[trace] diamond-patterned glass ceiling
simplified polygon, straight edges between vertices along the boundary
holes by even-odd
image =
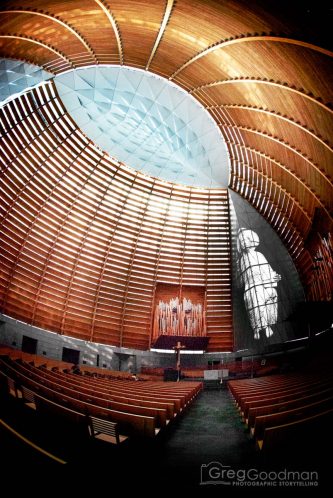
[[[45,71],[38,66],[20,61],[20,60],[0,58],[0,102],[6,101],[10,98],[26,90],[35,86],[43,81],[50,79],[53,75]]]
[[[229,159],[225,143],[216,124],[205,109],[191,96],[180,88],[164,79],[142,70],[116,66],[97,66],[72,71],[56,76],[55,81],[60,98],[75,121],[84,133],[100,147],[121,162],[146,174],[169,181],[199,187],[227,187],[229,176]]]

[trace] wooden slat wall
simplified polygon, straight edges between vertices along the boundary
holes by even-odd
[[[308,298],[313,299],[312,282],[315,277],[312,271],[316,250],[309,251],[306,245],[316,208],[322,209],[330,221],[330,233],[333,229],[332,130],[333,122],[331,18],[332,11],[327,7],[290,2],[288,6],[273,2],[234,0],[223,2],[214,0],[64,0],[2,0],[0,7],[0,51],[2,56],[15,58],[34,63],[55,74],[74,68],[95,64],[123,64],[152,71],[169,79],[187,90],[206,107],[220,127],[227,144],[232,162],[230,187],[249,201],[277,231],[293,258],[305,286]],[[140,251],[140,241],[133,240],[133,251]],[[328,294],[323,286],[320,295]],[[126,291],[126,300],[130,299],[130,293]]]
[[[207,288],[207,322],[211,351],[231,350],[233,341],[231,303],[230,268],[229,207],[227,189],[208,190],[182,187],[147,177],[116,162],[89,142],[67,115],[54,90],[53,83],[48,83],[6,104],[0,111],[2,134],[0,142],[1,152],[1,273],[0,290],[1,312],[42,328],[90,341],[143,349],[149,348],[152,305],[156,281],[185,285],[201,285]]]

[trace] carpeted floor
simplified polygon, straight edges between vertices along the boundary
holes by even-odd
[[[147,453],[144,468],[153,470],[154,477],[152,481],[165,488],[169,487],[170,483],[177,484],[178,489],[201,490],[223,489],[219,486],[215,486],[226,480],[232,488],[234,479],[225,479],[221,478],[221,472],[229,470],[240,475],[252,468],[252,476],[263,471],[265,477],[266,473],[288,471],[292,473],[313,472],[319,476],[318,485],[322,484],[329,479],[328,463],[324,453],[320,454],[318,450],[307,446],[306,440],[301,448],[290,442],[290,446],[269,454],[262,453],[256,449],[254,441],[249,434],[241,420],[239,413],[227,389],[203,391],[187,411],[168,431],[164,439],[155,449]],[[247,488],[251,484],[238,487]]]
[[[215,461],[219,462],[223,465],[240,465],[255,460],[256,454],[253,442],[246,431],[228,391],[224,390],[212,391],[203,391],[188,411],[171,430],[163,447],[162,456],[166,466],[179,476],[187,474],[191,476],[193,483],[200,482],[201,467]]]
[[[131,441],[117,447],[98,441],[91,441],[81,437],[80,432],[40,418],[37,414],[13,402],[0,405],[0,414],[1,418],[16,427],[19,432],[30,438],[37,444],[66,461],[68,465],[58,465],[28,449],[0,430],[1,459],[0,466],[3,472],[13,468],[17,472],[28,469],[35,471],[42,469],[45,475],[49,473],[58,477],[56,483],[60,484],[62,475],[71,476],[75,475],[79,486],[83,477],[87,476],[94,481],[95,488],[103,490],[116,481],[125,489],[139,491],[158,488],[168,491],[175,489],[204,490],[221,489],[221,471],[228,469],[235,472],[241,472],[245,469],[272,471],[279,471],[285,468],[292,470],[317,470],[323,483],[329,475],[324,459],[310,449],[295,453],[288,447],[283,452],[264,456],[258,451],[240,419],[239,414],[228,391],[223,389],[202,391],[192,405],[160,435],[153,442]]]

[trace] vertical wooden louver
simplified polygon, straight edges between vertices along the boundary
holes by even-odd
[[[8,103],[0,110],[1,128],[1,270],[0,292],[1,312],[42,328],[86,340],[126,347],[145,349],[149,347],[152,306],[156,282],[205,286],[207,294],[207,325],[211,351],[224,351],[233,348],[228,189],[200,189],[180,186],[147,177],[115,161],[91,143],[75,125],[56,96],[52,82],[48,83]]]

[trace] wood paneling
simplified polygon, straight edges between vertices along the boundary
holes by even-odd
[[[211,190],[178,186],[152,179],[118,164],[88,141],[72,122],[55,96],[52,82],[47,84],[7,104],[0,112],[0,118],[4,128],[0,146],[5,158],[1,172],[1,206],[1,311],[32,324],[57,332],[99,342],[144,349],[149,347],[152,306],[156,282],[162,281],[177,285],[200,285],[207,289],[207,333],[213,337],[211,351],[232,349],[232,324],[230,278],[231,273],[229,227],[228,189]],[[29,145],[24,146],[14,138],[24,132],[25,119],[31,111],[38,125],[30,129]],[[63,131],[61,139],[56,134],[56,126]]]

